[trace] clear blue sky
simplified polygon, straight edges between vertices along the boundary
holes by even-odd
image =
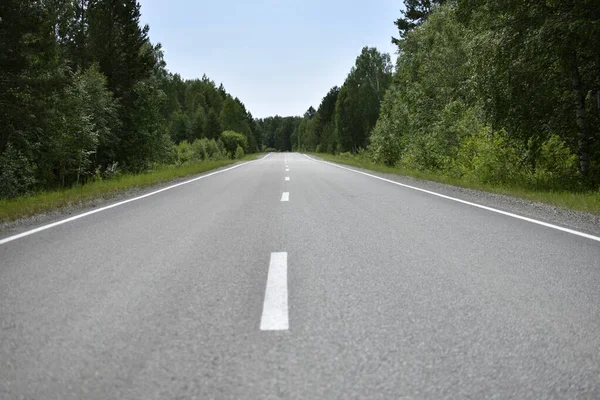
[[[395,47],[390,42],[390,37],[397,34],[393,21],[400,15],[401,0],[346,0],[307,0],[303,1],[277,0],[246,1],[242,0],[141,0],[142,22],[150,25],[150,38],[153,43],[162,42],[168,69],[186,78],[200,78],[204,73],[218,84],[222,82],[229,93],[240,98],[255,117],[301,115],[310,106],[317,108],[322,98],[333,85],[341,85],[363,46],[372,46],[390,54],[395,63]]]

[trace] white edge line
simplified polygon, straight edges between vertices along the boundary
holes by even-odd
[[[267,155],[259,159],[245,162],[228,168],[216,171],[182,182],[142,195],[122,201],[74,216],[30,230],[2,239],[0,239],[0,245],[43,231],[78,219],[116,207],[135,201],[181,186],[187,184],[224,172],[231,170],[256,161],[261,161],[268,157],[272,153],[268,153]]]
[[[287,252],[272,252],[270,259],[262,313],[261,317],[260,330],[264,331],[275,330],[289,330],[289,322],[287,276],[287,260],[288,256]]]
[[[420,188],[401,183],[378,176],[342,166],[327,161],[317,160],[305,154],[303,155],[310,160],[331,165],[343,169],[374,178],[383,181],[439,197],[454,201],[475,207],[500,214],[550,228],[600,242],[600,237],[567,228],[530,218],[508,212],[460,199],[452,197],[435,192]]]

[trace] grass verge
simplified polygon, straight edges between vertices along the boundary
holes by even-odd
[[[308,153],[324,160],[370,170],[382,173],[393,174],[442,183],[460,187],[478,190],[510,196],[547,204],[576,211],[582,211],[600,215],[600,191],[583,192],[553,191],[540,191],[518,187],[502,187],[491,185],[470,182],[446,176],[427,172],[406,169],[378,164],[356,157],[345,157],[322,153]]]
[[[242,161],[250,161],[263,156],[265,154],[250,154],[238,160],[225,160],[200,162],[177,166],[167,166],[141,174],[125,174],[110,180],[97,181],[86,185],[62,190],[41,192],[34,195],[5,200],[0,200],[0,223],[8,222],[14,220],[71,206],[83,205],[95,199],[110,199],[127,190],[147,187],[179,178],[197,174],[223,167]]]

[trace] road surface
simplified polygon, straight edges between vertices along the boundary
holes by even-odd
[[[489,399],[600,398],[600,243],[596,240],[394,184],[293,153],[276,154],[138,199],[17,238],[6,238],[0,245],[0,399],[435,399],[454,398]]]

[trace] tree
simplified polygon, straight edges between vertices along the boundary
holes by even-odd
[[[446,0],[404,0],[404,4],[405,10],[401,11],[402,17],[396,20],[394,23],[397,27],[399,31],[399,38],[392,37],[392,44],[400,45],[401,41],[405,39],[407,34],[426,20],[433,10],[435,6],[444,4]]]
[[[365,135],[360,128],[361,122],[359,119],[360,110],[358,108],[358,99],[354,97],[352,91],[345,84],[341,89],[336,102],[335,117],[335,132],[340,151],[345,152],[349,151],[356,152],[361,147],[365,145]]]
[[[8,0],[0,2],[0,130],[0,198],[15,196],[41,189],[67,187],[101,177],[109,177],[120,171],[137,172],[146,170],[156,164],[174,161],[173,141],[195,140],[207,134],[216,139],[221,133],[219,118],[224,102],[228,97],[236,117],[231,119],[249,140],[248,151],[256,149],[257,128],[252,116],[239,99],[231,99],[222,85],[218,88],[209,78],[184,81],[179,75],[168,73],[160,44],[153,45],[148,38],[149,27],[140,25],[141,8],[136,0],[52,0],[40,2]],[[196,141],[199,155],[204,147],[209,157],[220,157],[219,141]]]
[[[558,133],[579,154],[579,168],[582,175],[597,176],[589,172],[600,170],[598,149],[596,144],[600,135],[600,32],[596,27],[600,22],[600,4],[591,0],[575,1],[525,3],[509,0],[493,1],[489,0],[466,1],[459,1],[457,12],[465,24],[477,33],[475,58],[477,90],[483,95],[486,112],[494,125],[505,126],[510,133],[524,142],[531,140],[533,153],[540,148],[542,142],[554,133]]]
[[[163,96],[159,95],[149,103],[139,96],[143,93],[150,94],[149,87],[153,87],[157,82],[151,80],[158,65],[154,47],[150,43],[148,36],[149,26],[140,26],[140,4],[135,0],[118,1],[114,0],[95,0],[90,2],[88,11],[89,53],[98,64],[108,81],[108,86],[120,103],[119,111],[122,128],[118,135],[119,141],[114,143],[120,147],[112,151],[118,155],[119,163],[135,172],[146,167],[151,151],[141,152],[139,146],[146,141],[145,135],[159,135],[155,128],[156,122],[155,116],[139,115],[143,107],[154,111],[156,101]],[[150,126],[141,126],[140,123],[148,123]]]
[[[311,105],[308,110],[304,113],[304,118],[312,119],[315,115],[316,113],[316,111]]]
[[[377,120],[379,113],[380,104],[384,94],[391,82],[392,67],[389,55],[378,51],[374,48],[363,47],[361,54],[357,57],[355,65],[351,70],[337,98],[335,112],[335,129],[341,151],[350,151],[355,152],[366,146],[369,135]]]
[[[61,97],[69,84],[69,77],[57,40],[55,29],[57,20],[54,13],[45,3],[8,0],[0,3],[0,66],[0,145],[0,154],[6,153],[4,160],[16,158],[27,161],[31,167],[30,171],[36,174],[29,182],[36,182],[42,185],[55,183],[55,167],[58,155],[53,152],[56,135],[61,135],[62,110],[57,110]]]
[[[120,123],[118,116],[118,104],[107,87],[106,77],[101,73],[96,65],[92,64],[86,71],[75,73],[73,87],[71,92],[76,103],[72,105],[72,109],[85,125],[81,127],[77,127],[78,131],[73,132],[74,141],[77,145],[77,176],[76,183],[80,182],[80,177],[93,175],[96,167],[100,165],[107,165],[115,157],[111,154],[107,154],[106,150],[111,148],[111,144],[116,140],[115,134],[119,131]]]
[[[171,114],[169,122],[169,133],[172,140],[177,144],[190,139],[190,124],[185,113],[181,111],[176,111]]]
[[[458,127],[457,123],[470,114],[478,99],[472,96],[473,88],[469,84],[473,72],[469,63],[471,33],[456,20],[455,13],[449,6],[440,7],[423,23],[410,32],[401,43],[394,83],[385,96],[377,123],[371,137],[371,148],[377,161],[392,165],[396,164],[401,158],[410,159],[410,167],[419,169],[436,170],[444,169],[449,159],[455,157],[461,137],[465,134],[464,129]]]
[[[249,127],[247,119],[247,113],[244,108],[240,105],[239,100],[234,100],[230,95],[225,100],[221,109],[220,118],[221,128],[225,131],[230,130],[242,133],[247,137],[251,135],[250,127]]]
[[[340,91],[339,87],[333,86],[323,98],[320,104],[315,117],[315,134],[317,143],[316,150],[318,151],[334,153],[336,150],[335,123],[334,117],[335,115],[336,102]]]
[[[211,108],[207,114],[204,124],[203,131],[205,136],[210,139],[217,139],[222,131],[222,128],[215,110]]]
[[[206,114],[203,107],[199,106],[196,110],[192,117],[190,126],[191,134],[190,140],[199,139],[205,136],[204,133],[204,126],[206,119]]]

